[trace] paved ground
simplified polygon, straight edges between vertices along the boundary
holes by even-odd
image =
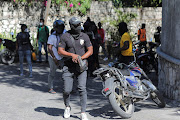
[[[9,66],[8,65],[0,64],[0,90],[1,88],[0,97],[0,120],[64,120],[63,116],[64,107],[62,95],[62,86],[61,73],[60,69],[56,75],[55,87],[55,91],[57,91],[57,94],[49,94],[47,86],[47,79],[49,68],[47,63],[33,63],[33,72],[34,78],[28,78],[28,70],[25,66],[25,77],[19,77],[19,67],[17,63],[16,63]],[[87,113],[90,120],[118,120],[122,118],[118,116],[113,112],[110,104],[109,104],[107,99],[101,93],[102,86],[100,81],[95,80],[91,79],[88,79],[87,86],[88,96],[87,109]],[[128,120],[180,120],[180,107],[178,107],[179,103],[178,102],[166,99],[167,103],[167,107],[163,109],[160,109],[150,100],[143,101],[136,104],[135,112],[132,118]],[[79,112],[80,114],[79,99],[78,94],[74,94],[71,98],[72,116],[67,120],[80,120]]]

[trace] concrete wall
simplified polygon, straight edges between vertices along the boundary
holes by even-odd
[[[180,27],[180,9],[178,6],[180,5],[180,1],[178,0],[170,0],[172,1],[167,0],[163,0],[163,9],[162,22],[163,20],[162,27],[162,44],[159,49],[158,47],[159,61],[159,82],[158,86],[160,90],[164,92],[167,97],[180,101],[180,46],[180,33],[179,35]]]
[[[4,33],[3,32],[7,33],[11,30],[15,29],[16,28],[18,32],[20,29],[19,23],[26,23],[30,29],[31,33],[31,36],[33,33],[36,37],[36,33],[37,29],[36,27],[38,24],[39,20],[44,13],[42,3],[34,3],[30,6],[23,4],[15,4],[7,2],[1,2],[0,0],[0,33]],[[125,8],[120,10],[127,12],[132,12],[137,14],[138,15],[137,19],[132,20],[129,25],[129,28],[133,34],[138,32],[137,31],[140,27],[142,23],[146,23],[147,37],[148,41],[149,40],[153,37],[153,33],[154,33],[157,26],[161,26],[162,14],[162,8],[145,8],[141,9],[137,8]],[[93,2],[91,5],[90,12],[85,16],[81,16],[82,21],[85,22],[87,18],[87,16],[90,16],[92,20],[98,23],[99,21],[103,21],[110,18],[110,17],[115,19],[117,17],[115,13],[115,11],[113,7],[112,2]],[[54,20],[58,19],[62,19],[66,21],[66,29],[69,29],[68,21],[72,16],[67,10],[65,7],[52,5],[50,11],[48,19],[47,24],[50,28],[52,28],[52,24]],[[109,27],[109,23],[106,23],[102,25],[106,30],[107,31]],[[75,16],[78,16],[78,13],[76,13]]]
[[[121,8],[120,7],[121,11],[129,13],[133,13],[137,14],[137,18],[133,20],[129,23],[129,28],[132,33],[132,34],[137,33],[138,29],[140,28],[142,23],[144,23],[146,24],[147,38],[149,40],[152,38],[157,26],[161,26],[162,22],[162,8],[160,7],[155,8],[149,7],[145,7],[147,8]],[[91,5],[90,17],[97,23],[97,22],[107,20],[111,18],[116,19],[117,17],[115,13],[114,7],[113,6],[111,2],[94,2],[93,5]],[[109,25],[108,24],[110,23],[108,23],[103,26],[103,27],[107,29],[108,29]]]
[[[170,0],[165,0],[165,2],[163,4],[164,8],[163,9],[163,26],[164,28],[162,32],[163,35],[162,36],[163,41],[162,42],[161,50],[167,54],[176,58],[180,59],[180,46],[179,48],[180,42],[180,36],[179,32],[180,28],[180,7],[179,9],[180,1],[178,0],[174,0],[168,1]]]
[[[174,100],[180,101],[180,73],[179,75],[180,71],[180,60],[178,59],[176,59],[171,56],[169,56],[161,51],[160,52],[160,48],[158,51],[159,57],[159,62],[158,66],[159,68],[158,75],[159,73],[158,87],[164,94],[167,97],[171,99],[176,99]]]
[[[37,29],[36,27],[42,13],[42,4],[40,3],[36,3],[30,6],[23,4],[15,4],[8,2],[4,2],[0,1],[0,33],[2,34],[6,33],[6,34],[10,32],[10,31],[14,31],[16,29],[18,33],[20,30],[20,24],[24,23],[27,24],[29,29],[30,29],[31,33],[31,34],[36,31],[37,31]]]

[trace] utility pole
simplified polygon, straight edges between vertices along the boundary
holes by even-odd
[[[44,18],[45,22],[44,21],[45,25],[47,23],[47,19],[49,14],[51,4],[51,0],[47,0],[47,2],[45,14],[45,20]]]

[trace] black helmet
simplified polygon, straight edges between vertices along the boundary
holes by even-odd
[[[53,26],[53,30],[58,31],[60,25],[61,26],[62,26],[63,31],[65,26],[64,23],[64,21],[60,20],[56,20],[55,22],[54,20]]]
[[[77,17],[73,17],[69,20],[69,24],[72,25],[77,25],[81,23],[82,23]]]
[[[54,28],[56,28],[58,26],[64,25],[64,21],[60,20],[56,20],[55,22],[54,20],[53,27]]]

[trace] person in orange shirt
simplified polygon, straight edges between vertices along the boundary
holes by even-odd
[[[147,45],[146,36],[146,32],[145,25],[143,22],[141,29],[138,30],[138,40],[140,40],[139,48],[142,49],[144,46],[146,52],[147,50],[146,43]]]
[[[120,22],[118,26],[119,26],[118,30],[121,37],[120,43],[120,47],[118,51],[118,55],[120,55],[120,59],[119,62],[123,63],[128,64],[134,60],[134,55],[132,51],[132,39],[131,41],[130,36],[128,32],[127,24],[124,22]]]

